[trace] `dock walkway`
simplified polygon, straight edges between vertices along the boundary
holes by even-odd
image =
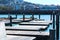
[[[13,27],[8,26],[4,27],[7,29],[5,30],[17,30],[20,31],[18,30],[22,31],[20,30],[25,31],[23,30],[28,31],[36,31],[45,30],[49,27],[47,26],[39,26],[27,25],[17,25],[15,26],[11,26]]]
[[[10,30],[9,32],[7,29],[6,33],[9,35],[13,35],[24,36],[35,36],[33,37],[42,36],[49,36],[50,35],[49,32],[39,31],[41,32],[37,31],[14,31]]]
[[[48,21],[38,20],[33,20],[29,22],[35,22],[46,23],[52,23],[53,21],[52,20]]]
[[[53,22],[51,21],[37,21],[33,20],[29,22],[22,22],[18,24],[21,25],[34,25],[37,26],[35,25],[43,26],[47,26]]]
[[[19,36],[7,35],[7,40],[32,40],[36,38],[37,37],[33,37],[25,36]]]

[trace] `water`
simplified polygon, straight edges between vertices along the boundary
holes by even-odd
[[[41,17],[41,19],[50,20],[50,16],[48,15],[41,15],[40,19]],[[8,18],[8,15],[0,15],[0,18]],[[17,18],[22,18],[24,16],[22,15],[18,15]],[[26,18],[29,18],[33,15],[25,15]],[[39,19],[39,16],[38,15],[34,15],[35,18]],[[16,17],[16,15],[11,15],[12,17]]]

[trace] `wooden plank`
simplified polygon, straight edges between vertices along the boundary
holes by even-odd
[[[35,25],[43,26],[47,26],[51,23],[47,23],[45,22],[46,23],[40,22],[22,22],[18,25],[33,25],[37,26]]]
[[[25,36],[17,36],[7,35],[7,40],[32,40],[36,38],[37,37],[33,37]]]
[[[47,28],[49,26],[34,26],[30,25],[32,26],[24,25],[15,25],[17,26],[10,27],[6,26],[6,29],[9,30],[9,29],[12,30],[28,30],[32,31],[30,30],[35,31],[33,30],[37,31],[42,29],[42,30]]]
[[[29,22],[34,22],[45,23],[52,23],[53,21],[52,20],[48,21],[38,20],[33,20]]]
[[[39,31],[41,32],[37,31],[11,31],[13,30],[9,31],[7,29],[6,33],[9,35],[16,35],[27,36],[49,36],[49,32]]]
[[[59,17],[60,15],[57,14],[56,17],[56,40],[59,40],[59,30],[60,32],[59,28],[60,26],[58,25],[60,25],[59,21]]]

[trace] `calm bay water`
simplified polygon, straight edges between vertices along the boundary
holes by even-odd
[[[41,17],[41,19],[50,20],[50,16],[48,15],[41,15],[40,19]],[[8,18],[8,15],[0,15],[0,18]],[[22,18],[24,16],[22,15],[18,15],[17,18]],[[26,18],[29,18],[33,15],[25,15]],[[39,19],[39,16],[38,15],[34,15],[35,18]],[[11,15],[12,17],[16,17],[16,15]]]

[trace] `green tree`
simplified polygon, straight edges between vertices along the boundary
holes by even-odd
[[[0,10],[14,10],[14,8],[10,6],[0,6]]]

